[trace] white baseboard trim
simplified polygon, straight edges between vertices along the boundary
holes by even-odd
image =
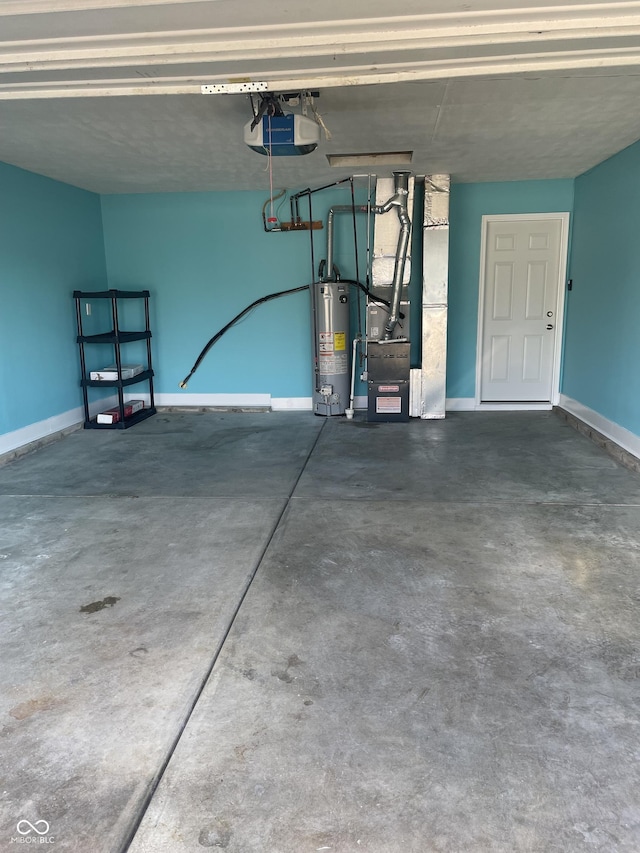
[[[514,402],[476,403],[475,398],[447,398],[446,403],[446,411],[551,411],[553,407],[552,403],[520,403]]]
[[[445,411],[475,411],[475,402],[474,398],[446,398]]]
[[[14,431],[0,435],[0,456],[24,447],[75,427],[84,422],[84,407],[78,407],[71,410],[38,422],[33,423]],[[90,404],[90,413],[92,417],[101,411],[117,404],[117,398],[113,396]]]
[[[312,397],[284,398],[280,398],[270,397],[270,404],[272,411],[310,411],[312,408]]]
[[[193,393],[155,393],[155,406],[170,407],[205,408],[210,407],[267,408],[271,407],[271,396],[267,394],[242,394],[220,393],[199,394]],[[127,399],[142,399],[149,403],[149,394],[127,394]]]
[[[283,398],[279,398],[271,397],[271,407],[273,411],[311,411],[313,408],[313,397]],[[356,396],[354,399],[354,409],[367,409],[367,396]]]
[[[8,453],[26,445],[71,427],[83,421],[84,417],[84,411],[82,407],[78,408],[27,426],[0,436],[0,454]]]
[[[312,397],[273,397],[268,394],[224,394],[156,393],[155,398],[156,407],[179,408],[235,408],[270,408],[274,411],[311,411],[313,407]],[[354,400],[355,409],[367,409],[367,396],[356,396]],[[142,399],[149,405],[149,394],[126,393],[126,399]]]
[[[501,411],[551,411],[554,406],[550,403],[480,403],[475,406],[474,411],[490,411],[494,412]]]
[[[635,457],[640,459],[640,436],[639,436],[605,417],[596,411],[561,393],[559,403],[560,407],[624,449]]]

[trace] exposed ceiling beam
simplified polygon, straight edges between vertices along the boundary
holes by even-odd
[[[557,71],[586,70],[637,67],[640,75],[640,49],[635,48],[616,52],[584,51],[584,55],[552,56],[505,57],[500,62],[493,58],[480,63],[476,60],[468,62],[413,63],[411,67],[379,66],[369,69],[343,69],[339,72],[319,69],[312,72],[268,74],[257,77],[254,82],[267,82],[266,91],[299,91],[339,87],[459,79],[471,79],[477,77],[510,76]],[[141,78],[93,80],[53,83],[49,82],[25,84],[15,83],[0,84],[0,100],[126,96],[144,95],[201,94],[203,84],[238,82],[237,78],[203,77],[195,80],[191,77],[165,77],[153,80]]]
[[[132,2],[128,0],[0,0],[0,16],[27,15],[47,14],[53,12],[61,13],[66,12],[118,9],[123,8],[177,5],[186,3],[215,2],[215,0],[136,0]]]
[[[501,8],[454,9],[413,14],[312,21],[289,20],[280,4],[273,7],[284,20],[274,21],[265,14],[251,26],[192,27],[201,12],[230,5],[226,1],[141,0],[134,4],[110,0],[57,3],[23,0],[18,4],[3,0],[0,9],[6,13],[7,7],[30,8],[34,22],[41,7],[47,20],[72,8],[85,10],[90,15],[106,12],[78,26],[78,11],[73,17],[76,35],[71,24],[55,31],[65,33],[55,38],[33,37],[39,28],[5,27],[14,37],[0,42],[0,99],[15,99],[194,93],[204,84],[256,81],[267,83],[270,90],[321,88],[565,71],[640,67],[640,0],[610,3],[572,3]],[[157,5],[190,8],[189,27],[182,29],[162,29],[150,7]],[[108,8],[140,9],[140,17],[125,19],[136,31],[118,31],[125,21],[107,12]],[[372,0],[370,12],[379,11],[380,3]],[[99,29],[108,20],[108,32]]]
[[[490,49],[498,55],[539,51],[562,40],[571,43],[570,53],[578,53],[582,46],[595,39],[616,42],[631,40],[640,45],[640,15],[627,19],[623,26],[593,27],[560,27],[542,32],[523,29],[517,33],[510,29],[461,27],[455,32],[449,29],[434,33],[433,29],[413,27],[409,30],[377,29],[361,30],[356,37],[350,32],[315,35],[302,32],[280,37],[252,34],[243,38],[222,38],[221,34],[204,31],[187,34],[129,34],[118,37],[92,37],[82,39],[0,43],[0,73],[29,73],[52,70],[125,67],[153,64],[165,66],[197,61],[219,66],[229,62],[242,62],[247,66],[258,60],[275,60],[293,57],[332,57],[334,61],[353,55],[364,56],[399,52],[421,54],[455,48]]]

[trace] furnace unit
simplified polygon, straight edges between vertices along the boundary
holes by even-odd
[[[409,420],[410,353],[409,332],[409,294],[410,264],[409,249],[411,230],[410,211],[413,205],[414,181],[409,171],[393,172],[393,180],[379,178],[376,189],[376,204],[372,208],[375,218],[374,257],[372,267],[372,284],[367,305],[367,350],[368,420],[390,422]],[[388,217],[383,215],[394,210],[397,216]]]
[[[367,348],[368,376],[368,421],[401,422],[409,420],[410,343],[406,341],[391,341],[387,342],[369,342]]]

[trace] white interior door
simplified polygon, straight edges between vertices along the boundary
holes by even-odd
[[[484,278],[480,358],[480,402],[552,402],[556,361],[558,355],[559,283],[565,260],[563,256],[565,221],[561,216],[490,220],[486,222],[484,256]]]

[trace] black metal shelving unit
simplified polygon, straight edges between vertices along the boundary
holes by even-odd
[[[150,323],[149,306],[150,291],[125,291],[112,289],[112,290],[91,292],[74,291],[78,332],[77,338],[80,354],[81,373],[85,418],[84,429],[126,429],[148,418],[156,413],[154,397]],[[137,341],[146,341],[147,363],[144,371],[130,378],[109,380],[92,380],[86,365],[85,344],[104,344],[113,346],[117,375],[122,377],[122,345]],[[118,405],[120,412],[120,420],[112,424],[100,424],[90,416],[88,387],[112,387],[117,389]],[[111,301],[112,329],[108,332],[89,335],[84,335],[81,302],[102,299]],[[122,331],[119,325],[118,301],[123,299],[135,299],[144,300],[145,329],[140,331]],[[144,381],[149,383],[150,405],[126,418],[124,414],[124,389],[130,386]]]

